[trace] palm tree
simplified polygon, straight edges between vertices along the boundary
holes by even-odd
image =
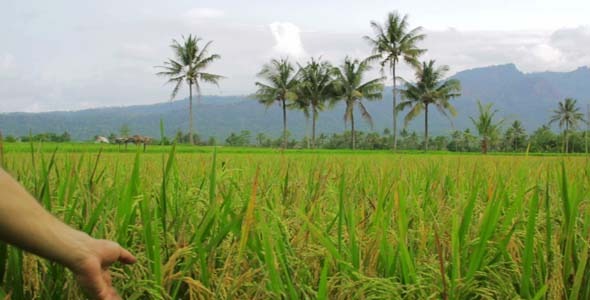
[[[406,63],[414,66],[418,65],[418,57],[427,50],[417,48],[417,43],[425,38],[425,35],[420,33],[423,28],[419,27],[409,30],[408,15],[401,16],[395,11],[388,14],[385,23],[381,25],[374,21],[370,22],[376,37],[364,37],[373,47],[373,52],[380,55],[382,59],[381,64],[382,68],[388,65],[392,75],[393,86],[392,90],[393,98],[393,150],[397,150],[397,102],[396,67],[402,58]]]
[[[288,108],[293,109],[299,110],[303,112],[306,121],[305,128],[305,137],[307,148],[310,148],[310,143],[308,135],[309,133],[309,122],[311,114],[310,115],[311,105],[309,99],[300,96],[299,93],[300,95],[302,90],[298,89],[298,94],[296,99],[287,105]]]
[[[347,57],[342,65],[338,68],[333,69],[335,80],[334,84],[336,99],[345,101],[346,107],[344,117],[345,123],[351,121],[351,148],[355,149],[356,145],[355,134],[354,109],[355,103],[359,108],[362,116],[372,127],[372,118],[362,101],[363,99],[370,100],[378,100],[382,98],[383,84],[382,85],[383,78],[376,78],[363,82],[365,73],[371,69],[370,63],[378,56],[371,56],[361,61]]]
[[[264,65],[262,69],[257,76],[265,80],[265,82],[257,82],[255,83],[258,89],[255,95],[259,102],[269,107],[276,102],[281,106],[283,114],[283,149],[287,147],[288,143],[287,138],[287,118],[286,111],[289,104],[287,101],[291,102],[297,100],[298,78],[298,73],[288,59],[282,59],[278,60],[274,59],[269,63]]]
[[[428,151],[428,121],[429,105],[434,105],[440,113],[448,117],[447,110],[452,116],[456,116],[456,109],[448,102],[453,98],[460,96],[461,87],[459,81],[455,79],[443,80],[444,76],[449,69],[448,65],[436,68],[434,67],[435,61],[431,60],[428,62],[423,62],[422,65],[416,68],[416,84],[406,83],[406,88],[401,91],[403,101],[395,108],[400,112],[406,108],[411,107],[405,118],[405,126],[423,111],[425,114],[425,119],[424,150]]]
[[[208,49],[212,41],[207,42],[202,48],[198,43],[203,40],[190,34],[187,39],[183,37],[182,44],[175,40],[172,41],[171,47],[174,53],[174,58],[170,58],[164,62],[164,66],[158,66],[164,70],[156,74],[169,78],[167,83],[175,83],[170,99],[174,99],[185,81],[189,88],[189,142],[194,145],[193,130],[193,85],[197,93],[197,98],[200,99],[201,93],[201,83],[211,83],[217,85],[220,79],[224,78],[223,76],[204,72],[204,70],[216,60],[221,59],[220,55],[216,54],[208,55]]]
[[[478,107],[479,115],[477,119],[470,117],[472,122],[476,128],[481,138],[481,148],[483,154],[487,154],[488,150],[488,146],[490,141],[497,133],[503,120],[496,122],[494,120],[495,114],[499,111],[491,109],[494,104],[490,103],[484,106],[479,100],[478,102]]]
[[[522,124],[519,120],[515,120],[512,124],[510,128],[508,128],[505,134],[506,139],[509,143],[513,150],[513,151],[517,151],[518,147],[525,138],[526,136],[526,132],[524,128],[523,129]]]
[[[327,62],[322,62],[321,59],[316,60],[312,58],[304,67],[300,67],[300,75],[299,98],[301,103],[305,105],[311,110],[312,118],[312,129],[311,146],[315,149],[316,123],[319,111],[323,110],[328,99],[333,98],[334,96],[334,92],[332,74],[333,67]],[[309,117],[309,111],[307,111],[306,117]]]
[[[569,129],[576,129],[579,122],[585,122],[582,113],[580,112],[580,108],[576,107],[577,100],[570,98],[566,98],[564,102],[559,102],[558,109],[554,110],[554,114],[551,119],[549,123],[559,122],[559,127],[564,129],[564,133],[565,153],[568,153],[568,133]]]

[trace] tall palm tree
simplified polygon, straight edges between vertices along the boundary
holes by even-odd
[[[300,79],[299,97],[304,103],[307,102],[312,115],[312,133],[311,142],[312,148],[315,148],[316,124],[319,111],[322,111],[325,107],[327,100],[334,97],[334,93],[332,71],[333,67],[327,62],[320,59],[316,60],[312,58],[304,67],[300,67]]]
[[[272,105],[276,102],[281,106],[283,114],[283,148],[287,148],[287,116],[286,111],[289,104],[298,98],[297,94],[299,82],[298,81],[298,72],[290,62],[286,59],[274,59],[269,63],[264,65],[262,69],[257,76],[263,79],[266,82],[256,82],[257,89],[255,96],[260,102],[268,107]]]
[[[435,61],[431,60],[428,62],[423,62],[422,65],[416,68],[416,83],[406,83],[406,88],[401,91],[402,101],[396,108],[399,112],[409,107],[411,107],[405,118],[405,126],[424,110],[425,116],[424,150],[428,151],[428,130],[429,106],[434,105],[440,113],[448,117],[447,110],[452,116],[456,116],[456,109],[448,102],[453,98],[460,96],[461,86],[459,81],[455,79],[444,80],[445,75],[449,69],[448,65],[435,68]]]
[[[382,59],[381,65],[383,69],[388,64],[392,75],[393,89],[392,87],[393,101],[393,150],[397,150],[397,99],[396,68],[401,59],[409,64],[414,66],[418,65],[418,57],[427,50],[418,48],[417,43],[425,38],[425,35],[420,33],[422,30],[421,26],[409,30],[408,15],[401,16],[398,12],[394,11],[389,13],[383,26],[374,21],[370,22],[375,35],[374,37],[365,36],[365,38],[373,47],[373,52],[380,55]]]
[[[353,59],[346,57],[344,63],[338,68],[334,68],[333,71],[335,78],[334,86],[336,95],[335,99],[345,101],[346,107],[344,118],[345,122],[351,121],[351,148],[355,149],[356,145],[354,115],[354,106],[357,105],[361,111],[361,115],[372,127],[372,118],[362,101],[363,99],[370,100],[378,100],[382,98],[383,84],[382,85],[383,78],[376,78],[366,81],[364,79],[366,72],[371,69],[370,63],[378,56],[372,56],[360,61],[357,59]]]
[[[565,153],[568,153],[568,133],[569,129],[576,129],[579,122],[584,122],[583,113],[580,112],[580,108],[575,106],[578,100],[570,98],[566,98],[564,102],[559,102],[558,109],[554,110],[554,114],[551,119],[549,125],[557,121],[560,128],[564,128],[564,133]]]
[[[481,138],[481,148],[483,154],[487,154],[490,140],[495,137],[503,121],[501,120],[496,122],[494,119],[495,115],[498,111],[496,110],[492,110],[493,102],[486,105],[482,105],[482,103],[478,100],[478,107],[479,115],[477,119],[470,117],[472,122],[476,128]]]
[[[203,40],[190,34],[187,38],[183,38],[182,44],[175,39],[170,46],[175,56],[165,61],[163,66],[158,67],[164,70],[156,74],[169,78],[167,83],[175,83],[170,99],[174,99],[185,81],[189,88],[189,142],[194,145],[193,128],[193,85],[197,93],[197,98],[200,99],[201,93],[201,83],[211,83],[217,85],[220,79],[224,78],[223,76],[204,72],[204,70],[216,60],[222,58],[217,54],[208,55],[208,49],[212,42],[211,40],[201,47],[198,43]]]
[[[303,112],[306,121],[305,128],[305,138],[307,146],[307,148],[310,148],[310,143],[308,133],[309,135],[309,122],[311,115],[310,110],[311,112],[311,104],[308,98],[301,97],[301,89],[298,89],[297,94],[298,92],[297,98],[286,106],[288,107],[286,108],[299,110]]]

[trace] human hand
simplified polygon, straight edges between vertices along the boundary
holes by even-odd
[[[114,242],[106,240],[89,239],[87,250],[88,253],[69,267],[72,271],[81,287],[90,299],[103,300],[116,300],[121,298],[112,285],[112,279],[108,268],[115,262],[120,262],[126,264],[132,264],[136,262],[136,258],[129,252]]]

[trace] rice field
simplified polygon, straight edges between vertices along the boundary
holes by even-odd
[[[114,239],[138,256],[138,264],[114,268],[115,285],[125,299],[590,299],[590,269],[588,265],[590,222],[590,166],[587,157],[486,156],[451,154],[395,154],[384,152],[302,152],[207,150],[202,153],[166,147],[144,153],[134,151],[120,152],[93,146],[85,149],[52,151],[51,147],[29,145],[24,149],[7,144],[2,163],[49,210],[67,223],[96,237]],[[4,245],[0,250],[0,299],[83,299],[70,273],[62,267]]]

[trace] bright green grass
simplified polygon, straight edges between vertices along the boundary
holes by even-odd
[[[176,153],[212,153],[215,149],[219,153],[250,154],[279,154],[283,153],[292,154],[324,154],[328,155],[343,154],[357,154],[374,155],[391,154],[391,150],[366,150],[334,149],[289,149],[282,151],[281,149],[273,148],[245,147],[215,146],[192,146],[184,144],[176,146]],[[101,151],[107,153],[135,153],[138,147],[132,144],[128,145],[127,149],[123,146],[112,144],[76,143],[45,143],[35,142],[34,146],[37,152],[54,152],[57,148],[57,152],[70,153],[78,153],[82,152],[95,153]],[[481,155],[477,152],[468,152],[460,153],[448,151],[430,151],[426,153],[420,150],[398,150],[396,154],[417,154],[422,155],[426,154],[439,155]],[[6,153],[30,153],[31,149],[31,143],[4,143]],[[564,154],[558,153],[522,153],[492,152],[487,155],[494,156],[561,156]],[[173,146],[148,145],[145,153],[168,153]],[[567,156],[586,156],[582,153],[571,153]]]
[[[291,150],[284,153],[268,149],[219,148],[216,155],[210,147],[149,147],[147,153],[130,151],[119,153],[116,146],[101,147],[97,145],[58,145],[61,150],[53,154],[54,145],[35,146],[32,155],[30,145],[14,144],[6,146],[5,166],[50,210],[68,223],[97,237],[116,240],[139,256],[138,264],[115,269],[115,283],[125,299],[517,299],[588,299],[590,295],[590,269],[587,264],[590,227],[589,197],[590,181],[588,160],[583,157],[547,157],[411,154],[363,151]],[[0,288],[16,299],[80,299],[79,292],[70,274],[60,267],[8,247],[7,256],[0,255],[4,276]]]

